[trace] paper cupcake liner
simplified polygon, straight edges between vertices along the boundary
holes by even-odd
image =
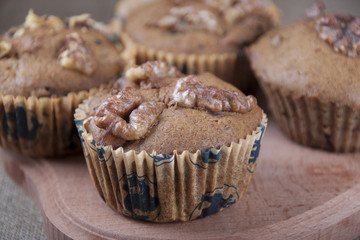
[[[256,81],[250,67],[249,63],[242,50],[237,53],[207,54],[196,54],[178,53],[154,49],[140,44],[133,40],[129,35],[122,31],[124,22],[128,15],[140,5],[152,2],[153,0],[121,0],[116,7],[116,19],[113,19],[111,23],[112,29],[119,31],[126,36],[128,41],[136,48],[137,55],[136,60],[137,64],[141,64],[147,61],[160,60],[164,61],[171,65],[175,66],[185,74],[196,74],[204,72],[211,72],[223,80],[228,82],[242,90],[247,90],[254,80]],[[274,4],[268,3],[269,14],[278,13],[278,11]],[[275,25],[281,20],[274,17]]]
[[[127,216],[148,221],[157,222],[187,221],[201,218],[220,211],[237,202],[245,192],[255,171],[257,158],[259,154],[261,141],[267,125],[267,118],[264,112],[262,121],[258,128],[245,138],[218,149],[212,148],[208,151],[198,150],[195,154],[184,150],[181,154],[175,151],[172,155],[142,152],[138,153],[132,150],[125,153],[122,147],[114,149],[110,146],[98,145],[91,134],[84,128],[83,122],[89,111],[87,104],[81,104],[75,114],[75,122],[83,145],[83,149],[89,171],[93,182],[97,190],[106,203],[117,212]]]
[[[5,95],[0,95],[0,143],[3,148],[18,152],[25,155],[37,157],[48,157],[68,154],[81,151],[80,143],[76,134],[76,129],[73,123],[73,114],[76,108],[81,102],[97,92],[110,86],[104,85],[97,89],[92,89],[88,91],[83,91],[76,93],[71,93],[62,97],[42,97],[40,98],[32,96],[27,98],[19,96]]]
[[[322,103],[318,98],[296,97],[292,95],[287,95],[277,89],[273,89],[268,85],[264,84],[262,87],[268,100],[269,106],[273,116],[284,133],[297,142],[303,145],[316,148],[337,152],[356,152],[360,151],[360,109],[352,109],[346,106],[341,106],[334,103]]]

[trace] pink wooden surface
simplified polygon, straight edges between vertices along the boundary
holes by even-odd
[[[65,159],[35,161],[1,150],[1,160],[7,172],[41,207],[44,219],[45,229],[50,239],[65,239],[69,238],[80,239],[118,238],[129,239],[219,239],[225,238],[232,239],[352,239],[360,234],[360,154],[334,154],[302,147],[292,142],[282,135],[274,124],[270,123],[263,142],[255,176],[245,196],[236,204],[220,213],[202,219],[184,223],[158,224],[134,220],[117,214],[106,205],[98,195],[89,177],[85,162],[81,156]]]

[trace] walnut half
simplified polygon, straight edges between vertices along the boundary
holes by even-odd
[[[136,88],[126,87],[118,92],[107,98],[99,107],[96,111],[94,120],[97,127],[107,130],[105,134],[110,133],[114,136],[128,141],[140,139],[145,136],[156,122],[158,117],[166,106],[163,103],[150,101],[141,103],[142,99]],[[129,118],[128,122],[124,119]]]
[[[84,40],[80,37],[78,33],[74,32],[67,35],[65,41],[65,46],[60,49],[60,53],[58,57],[59,62],[62,67],[69,69],[74,69],[79,71],[87,75],[92,75],[96,68],[96,61],[92,55],[91,50]]]
[[[360,17],[356,17],[349,15],[344,15],[336,14],[322,17],[317,20],[315,26],[317,31],[320,38],[324,40],[333,47],[334,50],[348,56],[355,57],[360,56]]]
[[[214,112],[224,112],[222,111],[245,113],[249,112],[256,107],[257,103],[256,98],[252,96],[245,96],[235,91],[225,91],[212,86],[208,86],[200,82],[194,74],[189,76],[185,77],[178,80],[176,85],[172,91],[166,91],[160,94],[160,98],[169,106],[173,105],[188,108],[199,108]]]

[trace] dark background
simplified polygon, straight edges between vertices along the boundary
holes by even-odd
[[[66,17],[83,13],[90,13],[94,19],[108,22],[113,15],[113,10],[117,0],[0,0],[0,34],[12,26],[21,24],[23,22],[28,11],[31,7],[38,15],[49,14]],[[297,19],[301,14],[304,8],[311,5],[314,1],[312,0],[273,0],[282,11],[283,15],[283,23],[288,24]],[[360,0],[323,0],[326,4],[328,11],[334,12],[334,11],[343,13],[360,14]]]

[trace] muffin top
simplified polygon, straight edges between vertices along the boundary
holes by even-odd
[[[120,55],[124,46],[115,34],[108,33],[103,25],[91,19],[88,14],[70,17],[66,22],[55,16],[44,16],[40,17],[30,11],[25,22],[22,26],[11,29],[0,38],[0,93],[4,95],[29,96],[35,96],[39,97],[52,95],[61,96],[71,92],[76,92],[93,88],[109,82],[123,70],[124,62]]]
[[[279,11],[270,0],[199,0],[195,1],[185,0],[165,0],[139,1],[127,0],[119,3],[117,14],[120,21],[126,20],[122,25],[123,30],[136,42],[142,45],[159,50],[164,50],[172,52],[185,53],[205,54],[214,53],[230,53],[239,51],[244,46],[252,42],[261,34],[279,22]],[[132,5],[131,10],[129,6]]]
[[[204,73],[197,76],[193,75],[183,76],[175,67],[168,67],[164,62],[148,62],[140,66],[129,69],[126,73],[125,78],[121,80],[121,89],[104,91],[96,95],[87,102],[89,113],[83,121],[85,127],[99,144],[111,145],[115,148],[123,147],[125,151],[134,150],[138,152],[144,150],[150,154],[154,151],[158,154],[172,154],[174,150],[181,152],[185,150],[193,152],[199,149],[208,150],[212,147],[220,148],[223,144],[229,146],[231,142],[236,142],[250,134],[258,127],[262,119],[262,110],[257,106],[256,99],[252,96],[244,96],[238,89],[209,73]]]
[[[303,22],[299,22],[294,25],[279,29],[272,30],[266,34],[256,43],[249,48],[247,52],[250,59],[253,70],[259,79],[268,86],[281,91],[285,94],[292,95],[299,98],[301,97],[316,98],[325,103],[333,103],[342,106],[342,105],[359,109],[360,103],[360,18],[348,15],[332,14],[322,14],[312,19]]]

